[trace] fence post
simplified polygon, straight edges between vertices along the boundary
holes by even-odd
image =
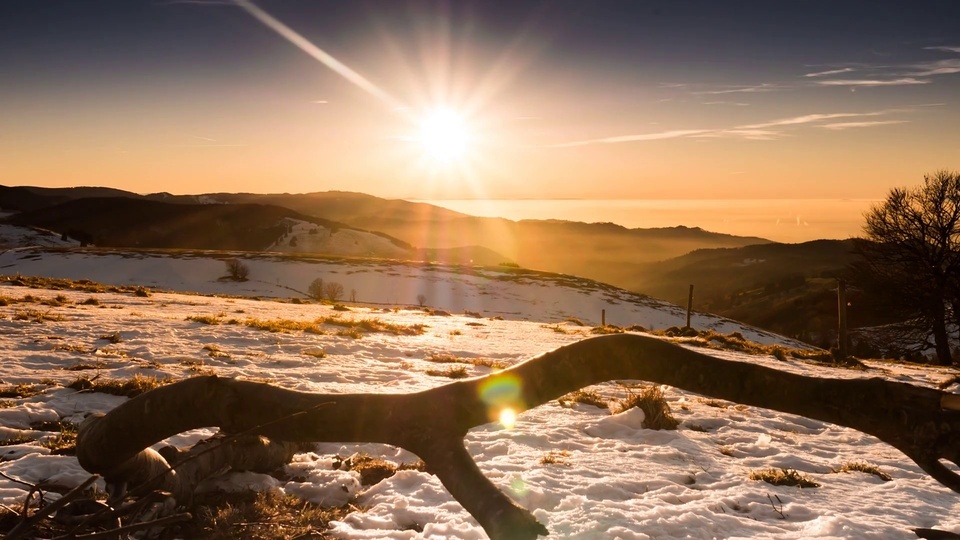
[[[847,324],[847,314],[846,287],[845,280],[839,278],[838,283],[838,338],[838,348],[839,360],[844,361],[847,359],[848,347]]]
[[[606,326],[605,317],[605,309],[602,309],[601,316],[601,326]]]
[[[689,289],[687,309],[686,316],[686,323],[685,327],[690,329],[691,325],[691,314],[693,301],[693,297],[694,285],[690,283]]]

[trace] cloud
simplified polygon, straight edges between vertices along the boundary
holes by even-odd
[[[838,69],[819,72],[805,74],[804,77],[819,77],[823,76],[834,75],[856,71],[852,68],[847,67],[847,68]]]
[[[947,52],[951,52],[960,54],[960,46],[955,47],[951,46],[934,46],[930,47],[925,47],[924,50],[934,50]]]
[[[823,125],[817,127],[833,130],[841,130],[853,128],[872,127],[877,126],[899,124],[908,123],[908,120],[887,120],[883,121],[875,121],[855,122],[833,123]]]
[[[748,106],[751,104],[742,102],[724,101],[706,101],[701,104],[708,105],[722,105],[743,106]]]
[[[734,128],[730,129],[716,130],[692,136],[698,138],[732,138],[750,140],[773,140],[781,138],[784,136],[783,132],[770,130],[756,129],[748,129]]]
[[[931,81],[927,79],[918,79],[911,77],[906,77],[897,79],[858,79],[854,80],[846,79],[820,80],[815,83],[822,86],[836,86],[865,87],[898,86],[907,85],[929,84]]]
[[[919,76],[931,76],[952,74],[956,73],[960,73],[960,58],[955,59],[949,59],[931,62],[919,63],[913,67],[918,70],[910,75]]]
[[[309,102],[313,104],[328,104],[328,101],[326,100],[313,100]]]
[[[706,133],[712,130],[699,130],[675,130],[660,132],[627,135],[610,137],[576,141],[551,145],[547,146],[560,148],[589,145],[594,144],[604,144],[643,141],[658,140],[685,137],[698,134]]]
[[[715,139],[774,140],[789,136],[783,131],[769,128],[802,126],[808,124],[816,124],[831,120],[876,117],[896,113],[905,113],[914,112],[914,108],[901,108],[862,112],[818,113],[778,119],[760,123],[734,126],[730,128],[683,130],[674,130],[591,139],[550,145],[548,147],[560,148],[598,144],[608,144],[682,138]],[[836,130],[894,124],[908,122],[905,120],[884,120],[880,121],[838,122],[816,126],[823,128]]]
[[[737,86],[719,90],[706,90],[694,92],[692,94],[701,95],[718,95],[734,93],[760,93],[784,90],[786,87],[780,85],[765,83],[759,85]]]

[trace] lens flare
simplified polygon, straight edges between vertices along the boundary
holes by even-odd
[[[489,420],[499,422],[506,428],[512,428],[516,421],[517,411],[525,409],[522,399],[522,381],[513,374],[499,374],[482,383],[479,389],[479,397],[487,407]]]
[[[501,410],[499,416],[499,421],[502,426],[507,429],[511,429],[515,426],[517,419],[517,413],[511,408],[508,407]]]

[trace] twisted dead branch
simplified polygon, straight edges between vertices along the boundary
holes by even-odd
[[[899,449],[939,482],[960,493],[960,477],[941,463],[941,459],[960,464],[960,414],[956,398],[939,391],[876,378],[832,379],[802,376],[744,362],[719,359],[650,336],[619,334],[587,339],[544,354],[497,373],[412,394],[312,394],[281,389],[266,384],[207,376],[194,378],[150,391],[101,416],[91,417],[81,427],[77,443],[77,457],[85,470],[103,475],[108,483],[136,485],[159,475],[162,487],[187,498],[200,479],[227,464],[235,468],[263,469],[289,452],[284,442],[376,442],[402,447],[419,455],[447,489],[481,525],[492,539],[532,540],[548,530],[485,477],[465,449],[462,440],[470,428],[496,420],[503,407],[521,412],[587,386],[618,379],[638,379],[670,385],[707,396],[804,416],[849,427],[871,434]],[[218,425],[227,434],[252,430],[264,438],[248,447],[238,447],[192,472],[171,471],[167,460],[148,446],[185,430]]]

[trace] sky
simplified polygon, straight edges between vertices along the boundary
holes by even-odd
[[[960,168],[960,1],[776,2],[493,1],[149,0],[6,0],[0,4],[0,183],[7,185],[103,185],[144,193],[359,191],[379,196],[421,199],[463,198],[730,199],[761,198],[881,198],[891,187],[917,184],[935,170]]]

